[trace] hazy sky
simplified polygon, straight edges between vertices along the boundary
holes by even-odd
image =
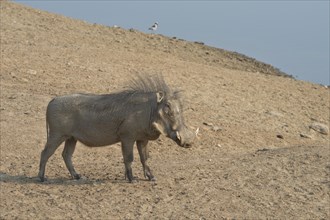
[[[16,1],[36,8],[78,19],[109,26],[117,25],[126,29],[133,28],[148,33],[148,28],[156,21],[160,24],[157,33],[171,37],[176,37],[191,41],[201,41],[208,45],[238,52],[270,64],[299,79],[329,85],[329,0],[319,1],[315,0],[311,1],[103,1],[51,1],[47,0],[41,1]]]

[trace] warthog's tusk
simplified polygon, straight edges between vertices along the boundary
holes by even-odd
[[[181,142],[181,137],[178,131],[176,131],[176,135],[179,141],[180,140]]]
[[[199,127],[198,127],[195,132],[196,137],[197,136],[199,132]]]

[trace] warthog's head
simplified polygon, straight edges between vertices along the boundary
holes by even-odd
[[[182,105],[180,100],[180,96],[179,92],[175,92],[168,94],[161,92],[156,93],[157,97],[157,112],[158,116],[156,121],[153,124],[154,126],[159,132],[175,141],[179,146],[184,147],[191,147],[192,144],[198,132],[198,129],[194,132],[188,129],[184,122],[182,109]]]
[[[136,79],[133,79],[130,86],[131,90],[135,93],[150,93],[155,94],[155,99],[153,99],[152,104],[153,111],[151,117],[150,117],[153,128],[157,130],[160,133],[170,138],[176,142],[179,146],[186,147],[190,147],[198,133],[198,128],[195,133],[192,130],[188,129],[184,122],[182,108],[182,104],[180,94],[182,93],[173,90],[168,86],[161,75],[152,75],[146,76],[138,75]]]

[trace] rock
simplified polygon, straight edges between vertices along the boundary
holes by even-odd
[[[203,122],[204,125],[209,126],[213,126],[213,123],[205,122]]]
[[[300,133],[300,137],[305,138],[313,139],[312,138],[312,136],[302,133]]]
[[[203,45],[204,45],[204,42],[198,41],[193,42],[196,44]]]
[[[284,139],[283,135],[279,134],[275,136],[278,137],[276,138]]]
[[[283,117],[283,114],[280,113],[275,111],[266,111],[265,113],[269,115],[279,117]]]
[[[26,71],[28,72],[27,73],[31,75],[37,75],[37,71],[35,70],[30,69]]]
[[[222,128],[218,126],[213,124],[214,123],[204,122],[203,123],[203,124],[211,128],[211,130],[215,131],[219,131],[223,129]]]
[[[260,149],[259,149],[255,152],[265,152],[271,150],[267,148],[262,148]]]
[[[17,77],[16,73],[12,72],[9,74],[13,77],[11,78],[17,78]]]
[[[309,128],[314,130],[315,131],[325,135],[328,135],[329,133],[329,129],[327,125],[316,122],[315,122],[309,126]]]
[[[222,129],[218,126],[213,126],[212,129],[214,131],[218,131]]]

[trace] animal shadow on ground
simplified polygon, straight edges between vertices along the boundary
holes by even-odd
[[[99,184],[109,182],[113,184],[122,184],[129,183],[128,181],[123,178],[118,178],[118,177],[106,179],[93,179],[82,176],[79,180],[72,179],[65,177],[52,178],[48,179],[44,182],[40,181],[39,177],[35,176],[31,177],[32,176],[20,175],[11,175],[6,173],[0,172],[0,183],[7,183],[28,184],[42,184],[63,185],[88,185]],[[141,182],[151,182],[147,180],[147,179],[135,177],[136,183]],[[155,183],[157,182],[152,182]]]
[[[83,177],[81,179],[77,180],[69,179],[65,177],[54,178],[48,179],[44,182],[40,181],[39,177],[36,176],[32,177],[24,175],[11,175],[6,173],[0,172],[0,182],[3,183],[7,183],[28,184],[43,184],[64,185],[86,185],[99,184],[105,182],[104,180],[96,179],[90,179]],[[121,182],[118,179],[116,182]],[[124,182],[124,180],[121,181],[122,182]]]

